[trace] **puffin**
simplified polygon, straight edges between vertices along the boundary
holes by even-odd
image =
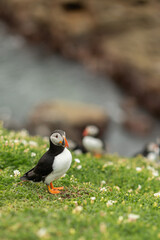
[[[90,152],[97,157],[100,157],[105,151],[105,145],[104,141],[99,138],[98,139],[99,132],[99,128],[97,126],[93,125],[89,125],[84,129],[83,133],[82,144],[86,152]]]
[[[56,194],[61,192],[59,191],[63,189],[63,187],[53,187],[52,181],[58,179],[64,175],[70,167],[71,165],[72,160],[72,156],[70,152],[67,148],[68,147],[68,143],[66,139],[66,134],[64,131],[60,130],[55,130],[51,135],[49,139],[50,145],[49,149],[39,160],[36,166],[34,167],[23,175],[20,179],[23,181],[27,181],[39,182],[43,181],[47,186],[48,190],[50,194]]]
[[[146,158],[152,161],[156,161],[159,158],[160,154],[160,147],[158,143],[154,143],[152,142],[147,144],[146,144],[142,150],[135,154],[134,155],[133,157],[135,157],[139,155],[141,155]]]

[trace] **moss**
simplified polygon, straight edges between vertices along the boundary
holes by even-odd
[[[61,194],[55,195],[50,195],[47,191],[46,186],[42,183],[25,182],[21,183],[18,176],[14,176],[14,170],[19,170],[21,175],[34,166],[42,154],[46,151],[48,144],[45,139],[38,137],[31,137],[24,131],[18,132],[8,131],[1,126],[0,131],[0,204],[0,238],[4,240],[23,239],[78,239],[82,240],[99,239],[156,239],[160,238],[160,197],[155,197],[153,194],[160,191],[160,178],[154,176],[154,169],[159,171],[159,168],[140,157],[132,159],[122,158],[118,156],[111,155],[107,155],[100,159],[97,159],[89,155],[79,155],[80,163],[73,161],[78,157],[73,154],[73,160],[72,165],[65,177],[60,179],[55,182],[55,186],[63,186],[65,187]],[[132,213],[138,216],[135,220],[129,217]],[[82,169],[77,169],[78,164],[82,166]],[[147,166],[153,166],[152,170]],[[135,169],[139,167],[138,171]]]

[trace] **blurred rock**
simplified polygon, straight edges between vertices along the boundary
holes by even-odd
[[[148,134],[150,134],[153,129],[154,123],[153,124],[154,120],[146,113],[145,113],[138,108],[138,104],[135,97],[129,97],[125,99],[125,100],[122,104],[122,106],[121,106],[124,112],[124,118],[122,122],[123,126],[129,131],[137,135],[144,136]]]
[[[137,103],[136,98],[132,97],[126,97],[128,98],[124,98],[126,99],[122,102],[121,107],[123,110],[124,111],[129,114],[129,113],[135,111],[133,110],[137,110],[138,106]]]
[[[160,1],[156,0],[132,0],[128,1],[120,0],[109,1],[89,0],[33,0],[0,0],[0,17],[4,20],[17,32],[24,36],[29,40],[33,42],[45,43],[53,51],[57,51],[67,57],[81,61],[86,66],[93,71],[97,71],[111,76],[113,80],[125,89],[129,95],[136,97],[138,103],[155,115],[160,117],[160,49],[159,45],[160,41],[160,17],[159,13],[160,5]]]
[[[147,116],[143,114],[128,114],[125,119],[123,123],[123,125],[126,129],[134,134],[141,136],[144,136],[150,133],[153,128],[153,122],[150,117]]]
[[[50,134],[53,130],[58,129],[62,129],[67,132],[67,137],[75,141],[80,144],[81,142],[82,132],[86,125],[93,124],[97,125],[100,129],[101,135],[103,135],[106,129],[109,120],[107,115],[104,110],[99,107],[94,105],[65,101],[48,101],[50,102],[43,103],[37,106],[33,111],[30,117],[27,129],[33,134],[37,134],[45,136]]]

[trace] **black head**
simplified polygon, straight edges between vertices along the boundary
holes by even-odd
[[[99,134],[99,130],[97,126],[93,125],[89,125],[84,129],[83,134],[83,136],[90,136],[95,137]]]

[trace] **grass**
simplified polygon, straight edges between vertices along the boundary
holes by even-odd
[[[73,160],[72,165],[65,177],[55,181],[55,186],[64,186],[65,190],[60,194],[50,196],[44,183],[39,183],[25,182],[21,183],[18,176],[14,176],[14,170],[18,169],[21,175],[34,166],[48,146],[48,141],[39,137],[31,137],[24,131],[18,132],[8,131],[1,126],[0,129],[0,239],[7,240],[15,240],[58,239],[73,239],[84,240],[101,239],[110,240],[121,239],[125,240],[129,239],[133,240],[140,239],[150,240],[160,239],[160,198],[153,195],[160,191],[160,177],[158,176],[159,166],[152,163],[148,162],[143,158],[139,157],[132,159],[122,158],[115,155],[107,155],[101,159],[97,159],[89,155],[82,155],[78,156],[80,163],[75,162],[76,157],[73,153]],[[81,169],[76,168],[81,165]],[[129,214],[135,214],[134,216]]]

